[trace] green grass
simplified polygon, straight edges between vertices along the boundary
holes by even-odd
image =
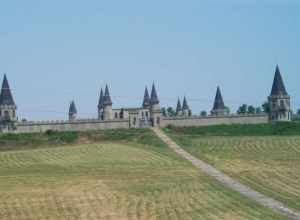
[[[211,136],[256,136],[285,135],[300,135],[300,123],[296,122],[277,122],[279,123],[257,124],[251,124],[219,125],[210,126],[194,127],[179,127],[169,126],[163,130],[171,132],[182,135]]]
[[[26,148],[26,150],[12,150],[0,152],[0,220],[36,220],[40,219],[55,220],[75,219],[82,220],[90,219],[123,220],[149,219],[186,220],[197,219],[210,220],[261,219],[272,220],[276,219],[281,220],[288,219],[266,209],[230,190],[225,188],[213,179],[195,169],[192,165],[178,156],[166,146],[149,130],[134,130],[95,132],[80,134],[77,141],[94,141],[94,143],[65,145],[58,147]]]
[[[186,150],[195,156],[207,162],[236,179],[256,190],[272,197],[299,211],[300,211],[300,136],[292,136],[289,130],[280,133],[290,135],[272,136],[262,136],[264,135],[254,136],[254,132],[250,132],[240,131],[236,136],[223,135],[225,136],[202,135],[195,132],[198,128],[188,128],[186,129],[181,129],[180,132],[168,129],[168,134]],[[246,133],[250,136],[241,136],[242,133]]]
[[[115,141],[124,142],[133,141],[137,142],[142,143],[152,144],[156,146],[161,146],[163,143],[155,139],[149,134],[149,130],[145,129],[121,129],[117,130],[90,131],[84,132],[58,132],[49,130],[45,133],[39,133],[17,134],[4,134],[0,135],[0,151],[33,149],[49,147],[54,147],[81,143],[84,139],[84,142],[88,142],[92,143],[97,142],[105,142]]]

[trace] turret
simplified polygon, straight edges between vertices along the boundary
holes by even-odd
[[[106,84],[105,91],[103,98],[103,120],[112,120],[113,118],[112,107],[112,103],[108,87]]]
[[[191,111],[189,107],[185,96],[184,98],[182,108],[183,117],[184,116],[186,117],[191,116]]]
[[[223,116],[227,114],[227,113],[223,99],[220,88],[218,85],[217,90],[214,102],[213,108],[211,112],[211,115],[216,116]]]
[[[276,67],[274,79],[272,88],[270,96],[268,98],[270,112],[269,113],[269,120],[272,121],[290,121],[291,119],[290,97],[288,94],[283,81],[278,65]]]
[[[99,99],[98,104],[97,108],[98,106],[98,118],[99,120],[103,120],[103,113],[104,109],[103,106],[104,108],[103,104],[104,96],[102,88],[101,89]]]
[[[150,108],[151,104],[151,99],[150,101],[149,93],[147,87],[145,87],[144,97],[142,107],[145,108]]]
[[[69,112],[69,121],[73,122],[74,121],[76,120],[77,116],[77,110],[74,100],[70,103]]]
[[[14,101],[10,88],[6,75],[5,73],[4,77],[1,90],[0,97],[0,122],[12,122],[17,121],[17,117],[16,113],[17,107]]]
[[[152,87],[151,96],[150,102],[151,106],[150,110],[151,116],[152,125],[155,127],[160,125],[161,117],[161,111],[158,97],[154,83],[153,83]]]
[[[182,116],[182,108],[180,99],[178,98],[176,109],[176,116]]]

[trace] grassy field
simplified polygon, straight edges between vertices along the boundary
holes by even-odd
[[[287,130],[281,129],[281,134],[278,136],[271,135],[270,131],[279,130],[273,127],[284,125],[266,125],[269,131],[265,136],[260,133],[260,125],[256,131],[254,125],[244,129],[240,126],[236,136],[232,131],[236,129],[235,126],[229,128],[225,126],[221,129],[212,127],[207,130],[214,130],[216,133],[201,133],[205,128],[178,128],[166,129],[170,136],[175,140],[186,150],[197,157],[209,163],[245,184],[256,190],[272,197],[299,211],[300,209],[300,135],[293,135],[297,132],[297,128],[291,132]],[[290,126],[298,126],[298,124]]]
[[[262,219],[267,220],[286,219],[225,188],[209,177],[195,169],[187,162],[180,158],[154,136],[150,130],[124,130],[120,131],[92,132],[84,134],[77,134],[70,144],[63,142],[62,147],[49,141],[49,137],[45,135],[33,138],[40,141],[41,146],[35,144],[31,147],[28,143],[20,151],[16,146],[21,144],[16,137],[10,137],[14,147],[10,147],[7,141],[0,153],[0,220],[92,220],[96,219],[115,220],[142,220],[159,219],[180,220],[201,219],[209,220],[219,219],[225,220]]]

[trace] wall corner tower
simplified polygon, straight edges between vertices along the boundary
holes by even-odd
[[[291,115],[290,98],[285,87],[278,65],[276,67],[274,79],[270,96],[268,98],[269,107],[270,111],[269,112],[269,120],[274,122],[275,121],[291,121]]]
[[[10,122],[14,122],[17,121],[17,112],[16,114],[17,107],[14,101],[10,88],[7,78],[6,74],[5,73],[4,77],[1,90],[0,97],[0,123]]]

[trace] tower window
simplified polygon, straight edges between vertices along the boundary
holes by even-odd
[[[280,100],[280,107],[284,107],[284,100]]]
[[[115,119],[119,118],[118,117],[118,113],[116,111],[115,113]]]
[[[133,125],[136,125],[136,122],[137,120],[135,116],[133,119]]]

